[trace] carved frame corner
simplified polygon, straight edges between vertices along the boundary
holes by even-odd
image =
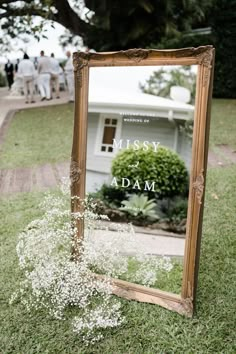
[[[212,65],[213,57],[215,48],[214,50],[213,46],[207,46],[205,50],[201,53],[197,55],[198,63],[199,64],[204,66],[209,69],[211,69]]]
[[[191,297],[183,299],[182,306],[185,317],[186,316],[190,318],[194,317],[193,316],[194,309],[193,306],[193,297]]]
[[[74,53],[73,54],[73,62],[75,77],[76,82],[77,80],[78,86],[80,89],[82,86],[82,69],[87,66],[90,58],[90,53],[76,52]]]

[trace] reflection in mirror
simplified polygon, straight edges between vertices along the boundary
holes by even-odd
[[[188,203],[189,175],[191,166],[192,137],[196,83],[196,66],[139,66],[137,67],[108,67],[90,68],[89,77],[89,91],[86,180],[86,192],[96,205],[97,214],[105,215],[89,236],[93,238],[93,246],[105,250],[109,255],[109,275],[131,282],[179,294],[181,290]],[[96,272],[103,273],[108,271],[103,264]]]

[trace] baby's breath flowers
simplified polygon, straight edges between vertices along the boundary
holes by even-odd
[[[65,181],[61,188],[61,192],[56,195],[47,194],[43,201],[41,206],[44,212],[43,217],[31,222],[19,236],[17,247],[17,252],[20,267],[24,274],[24,279],[21,284],[18,292],[13,294],[10,301],[13,302],[18,296],[29,310],[33,307],[37,309],[44,307],[57,319],[63,319],[67,306],[74,306],[78,307],[78,313],[72,320],[73,331],[81,336],[86,343],[90,344],[102,338],[101,330],[105,328],[111,328],[121,325],[124,320],[121,312],[120,303],[112,294],[112,284],[111,277],[121,277],[128,272],[130,256],[125,255],[125,245],[130,244],[138,261],[143,260],[140,267],[130,280],[150,286],[155,283],[157,274],[156,270],[158,267],[167,271],[171,270],[172,265],[169,259],[149,260],[142,254],[140,246],[136,240],[132,225],[112,224],[113,236],[105,242],[99,242],[96,232],[104,233],[109,231],[104,222],[108,220],[107,216],[96,214],[96,204],[89,198],[79,201],[83,205],[82,212],[71,214],[70,209],[69,186]],[[84,238],[79,242],[75,242],[76,226],[77,219],[83,219],[85,226]],[[79,257],[72,259],[71,252],[72,248],[78,251]],[[95,273],[104,275],[95,277]]]

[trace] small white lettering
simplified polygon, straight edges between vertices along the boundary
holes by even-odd
[[[150,190],[154,192],[155,190],[155,182],[152,182],[151,186],[150,184],[149,186],[149,181],[145,181],[145,185],[144,190],[149,190],[150,192]]]
[[[122,140],[124,139],[116,140],[118,139],[113,139],[113,149],[127,149],[132,146],[134,150],[138,150],[140,149],[144,151],[147,151],[151,148],[153,148],[156,153],[158,148],[158,147],[160,144],[160,142],[151,141],[153,142],[148,141],[144,141],[136,140],[132,141],[128,139],[127,138],[126,142]]]
[[[152,142],[152,143],[154,146],[155,152],[157,152],[158,147],[160,144],[160,142]]]
[[[116,177],[115,176],[112,180],[111,185],[112,186],[116,185],[114,186],[118,187],[118,185]]]
[[[138,160],[136,164],[131,164],[127,167],[137,168],[139,164],[139,162]]]
[[[131,185],[131,181],[127,178],[121,178],[120,185],[120,187],[124,188],[128,188],[129,187],[133,189],[142,190],[141,185],[145,184],[144,185],[143,189],[146,191],[150,191],[155,192],[155,181],[144,181],[140,182],[139,180],[135,180]],[[116,177],[113,177],[112,181],[111,182],[111,186],[118,187],[119,187],[119,184]]]
[[[141,190],[140,185],[138,180],[136,180],[132,188],[132,189],[136,189]]]
[[[130,185],[130,180],[127,178],[122,178],[122,187],[125,188],[129,187]],[[127,184],[125,184],[126,181]]]

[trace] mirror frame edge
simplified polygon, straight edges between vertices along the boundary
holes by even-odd
[[[114,294],[129,299],[157,304],[168,309],[187,316],[192,317],[196,300],[196,291],[201,237],[207,162],[210,115],[214,60],[214,47],[209,45],[195,48],[186,48],[174,50],[132,49],[124,51],[101,53],[91,53],[77,52],[73,54],[75,85],[75,97],[74,128],[70,170],[71,186],[71,213],[79,212],[82,208],[79,200],[85,198],[86,161],[87,136],[87,119],[88,105],[89,67],[120,66],[165,65],[198,65],[195,109],[192,156],[192,162],[189,186],[189,197],[183,274],[181,296],[171,293],[147,287],[113,278]],[[77,245],[83,236],[84,230],[83,222],[77,220],[76,224],[77,230],[74,249],[72,251],[75,257],[78,257]]]

